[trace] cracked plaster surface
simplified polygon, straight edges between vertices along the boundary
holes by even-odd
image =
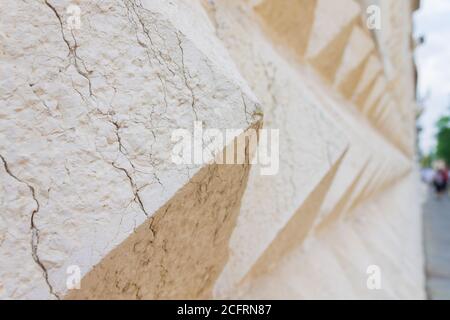
[[[80,3],[83,24],[79,30],[68,29],[65,10],[71,1],[37,1],[8,2],[2,5],[5,13],[1,23],[0,142],[0,151],[4,164],[2,188],[9,198],[15,192],[27,190],[27,197],[15,197],[11,213],[2,213],[2,259],[0,296],[12,298],[57,298],[66,292],[66,267],[78,264],[83,275],[108,252],[120,243],[159,208],[201,168],[197,165],[176,166],[171,161],[171,130],[182,128],[192,130],[195,119],[203,122],[204,128],[230,128],[245,129],[257,121],[252,116],[258,103],[218,41],[208,35],[196,40],[199,24],[187,24],[188,17],[197,16],[200,22],[206,19],[197,7],[180,2],[164,5],[155,1],[109,1]],[[15,212],[25,218],[20,241],[16,241],[10,231],[14,222],[9,220]],[[34,285],[17,287],[16,278],[23,278]]]
[[[371,38],[358,21],[361,4],[374,1],[338,0],[330,7],[325,0],[299,1],[291,12],[274,0],[233,1],[131,0],[77,2],[81,10],[81,30],[68,28],[66,8],[72,1],[32,0],[4,3],[5,14],[0,24],[0,201],[2,212],[0,216],[0,298],[66,298],[66,267],[78,264],[83,275],[82,290],[71,292],[67,298],[144,298],[279,297],[367,297],[357,272],[375,258],[388,271],[386,289],[374,297],[421,297],[418,210],[405,210],[405,204],[395,198],[416,193],[410,156],[413,137],[411,100],[413,90],[411,60],[398,57],[410,56],[408,15],[402,15],[408,4],[380,0],[390,25]],[[177,166],[171,163],[171,130],[182,128],[192,130],[195,119],[203,122],[204,128],[249,128],[260,125],[264,113],[264,127],[280,129],[280,170],[278,176],[260,177],[258,165],[229,167],[189,165]],[[374,90],[376,80],[389,79],[386,93]],[[403,262],[407,265],[406,276],[395,278]],[[403,259],[394,258],[403,249]],[[340,11],[338,20],[329,17]],[[405,220],[413,222],[402,229]],[[401,242],[409,241],[404,251]],[[302,16],[300,25],[296,13]]]

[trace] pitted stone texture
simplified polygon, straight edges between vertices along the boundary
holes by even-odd
[[[303,67],[304,60],[292,55],[292,49],[296,50],[297,43],[291,44],[293,48],[284,48],[274,44],[282,44],[286,41],[265,37],[250,10],[237,1],[217,1],[206,4],[219,36],[225,44],[255,92],[260,98],[265,116],[265,127],[282,127],[289,145],[280,144],[281,164],[293,175],[283,175],[281,169],[279,177],[259,178],[253,168],[250,174],[249,185],[244,196],[237,227],[231,238],[231,253],[230,258],[215,288],[216,297],[235,297],[240,290],[245,290],[241,281],[256,278],[266,269],[265,264],[278,264],[279,258],[291,250],[306,250],[316,233],[346,219],[354,219],[355,208],[366,203],[370,203],[375,196],[411,172],[411,163],[390,139],[375,129],[361,111],[349,101],[358,83],[353,84],[345,99],[307,68]],[[336,67],[338,82],[346,77],[353,76],[352,71],[359,68],[358,76],[369,85],[371,73],[376,71],[376,58],[369,54],[374,47],[372,39],[357,22],[357,9],[353,16],[343,22],[339,31],[325,41],[321,53],[338,49],[342,51],[342,60],[332,59]],[[265,1],[260,1],[254,13],[263,17],[263,28],[287,28],[291,31],[300,25],[286,20],[281,22],[260,12]],[[342,153],[349,146],[326,189],[322,178],[331,174],[334,163],[340,154],[335,148],[328,158],[320,155],[319,150],[329,144],[335,146],[340,145]],[[332,17],[329,8],[325,9],[322,5],[316,7],[315,16],[325,23],[324,16]],[[377,101],[377,93],[370,85],[363,101],[370,95]],[[302,150],[307,146],[312,147],[300,157],[296,157],[296,150]],[[316,58],[319,66],[328,55],[318,54]],[[271,273],[267,280],[267,288],[277,277]],[[313,132],[323,132],[319,139],[315,141]],[[327,123],[327,130],[320,130],[320,123]],[[331,31],[316,36],[327,37]],[[420,294],[420,286],[416,286],[415,293]],[[313,161],[307,157],[317,153]],[[312,36],[311,41],[323,41]],[[290,118],[297,118],[296,126]],[[368,297],[360,290],[360,297]],[[419,245],[417,237],[413,243]],[[323,171],[323,177],[316,174]],[[350,277],[348,281],[358,281]],[[294,165],[287,166],[293,160]],[[409,229],[414,231],[417,225]],[[350,42],[345,41],[347,35]]]
[[[173,196],[202,167],[191,165],[176,166],[170,158],[174,143],[170,138],[173,130],[183,128],[192,131],[195,120],[203,121],[204,128],[224,129],[228,128],[245,129],[255,123],[256,99],[240,76],[228,54],[214,35],[204,12],[195,4],[189,5],[180,1],[169,4],[164,1],[124,1],[80,2],[82,24],[79,30],[68,28],[66,9],[72,1],[34,1],[29,2],[10,2],[3,4],[5,15],[1,22],[2,40],[0,131],[0,153],[8,163],[11,171],[35,190],[35,197],[40,206],[34,217],[38,238],[34,237],[39,257],[38,266],[23,267],[23,260],[2,258],[6,265],[0,269],[3,289],[0,297],[19,298],[52,298],[63,295],[66,290],[66,267],[77,264],[84,274]],[[30,241],[35,228],[20,226],[25,233],[17,242],[5,230],[16,227],[9,217],[2,231],[4,252],[21,252],[28,248],[28,261],[32,255]],[[33,201],[29,194],[18,198],[7,214],[31,216]],[[38,293],[13,289],[23,282],[32,282]],[[13,193],[17,185],[2,182],[6,193]],[[49,281],[33,281],[39,273]],[[9,277],[11,270],[16,270],[17,277]],[[188,23],[193,19],[199,23]]]
[[[80,30],[69,30],[67,7],[72,1],[7,1],[0,27],[1,48],[0,113],[0,202],[3,210],[0,216],[0,298],[61,298],[66,296],[66,266],[78,265],[83,273],[82,290],[70,293],[69,298],[217,298],[229,297],[302,298],[423,298],[420,224],[412,161],[414,137],[414,83],[410,41],[410,7],[407,2],[382,0],[296,0],[291,12],[282,1],[260,0],[169,1],[157,0],[79,1],[82,25]],[[274,176],[261,176],[259,166],[174,165],[171,161],[173,129],[193,129],[195,119],[203,122],[204,128],[243,130],[260,126],[263,112],[265,129],[280,129],[280,167]],[[371,35],[362,23],[366,4],[381,4],[385,27]],[[386,277],[384,290],[375,294],[364,287],[368,263],[380,264]]]

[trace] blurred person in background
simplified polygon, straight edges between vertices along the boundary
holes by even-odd
[[[446,193],[448,185],[448,179],[449,177],[447,168],[445,163],[443,162],[437,162],[436,167],[433,179],[433,184],[436,194],[437,198],[439,199]]]

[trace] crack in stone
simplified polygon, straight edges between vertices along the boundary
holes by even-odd
[[[248,118],[250,115],[250,117],[253,116],[249,113],[247,109],[247,105],[245,101],[244,95],[241,90],[241,95],[242,101],[244,108],[244,112],[246,121],[249,126],[251,124]]]
[[[74,33],[71,31],[72,38],[75,44],[72,46],[65,35],[61,17],[55,7],[45,0],[45,4],[53,11],[59,22],[62,37],[67,46],[69,51],[69,55],[73,57],[74,61],[74,65],[78,73],[88,81],[88,87],[90,96],[94,96],[90,79],[88,75],[91,71],[87,70],[83,60],[79,57],[76,50],[78,46]],[[113,167],[125,173],[131,185],[134,196],[133,201],[137,202],[143,212],[147,217],[149,216],[144,206],[141,198],[139,194],[139,188],[137,188],[136,184],[130,173],[124,168],[118,166],[114,163],[111,163]],[[120,126],[116,121],[108,120],[114,125],[116,137],[119,145],[119,151],[128,161],[133,169],[133,170],[137,170],[127,155],[127,151],[122,142],[119,132]],[[152,44],[152,41],[142,21],[134,9],[134,11],[138,17],[142,26],[150,41]],[[160,179],[153,173],[155,180],[162,186]],[[86,72],[81,70],[78,60],[80,60]],[[74,87],[75,90],[82,98],[86,102],[84,96]]]
[[[151,50],[153,56],[158,62],[161,66],[165,66],[170,73],[175,77],[176,74],[169,66],[161,51],[154,49],[154,43],[149,31],[144,22],[142,17],[139,14],[136,9],[137,7],[143,10],[147,10],[141,4],[137,4],[132,1],[123,1],[126,7],[128,12],[128,19],[136,28],[137,26],[136,22],[130,17],[130,7],[133,12],[137,18],[143,32],[150,43],[150,48],[144,43],[142,43],[136,35],[136,39],[139,45]],[[183,70],[181,72],[184,83],[186,87],[189,91],[191,95],[191,106],[196,120],[198,120],[198,116],[196,108],[196,103],[197,99],[195,95],[193,87],[189,84],[187,67],[186,67],[184,59],[184,50],[182,46],[182,41],[178,31],[175,34],[177,38],[181,54],[181,67],[176,63],[171,60],[179,68]],[[161,75],[159,74],[157,75],[160,80],[164,90],[164,94],[166,94],[164,85],[162,82]],[[160,38],[164,40],[164,37],[161,36],[157,30],[156,31]],[[165,99],[166,107],[167,109],[167,102]],[[156,25],[154,27],[156,30]]]
[[[73,57],[73,64],[78,73],[88,81],[88,87],[90,96],[93,96],[91,80],[90,81],[89,75],[93,71],[88,70],[83,60],[78,56],[77,51],[78,45],[74,34],[72,29],[71,33],[74,43],[72,47],[65,34],[63,24],[61,17],[55,7],[46,0],[44,0],[45,4],[51,9],[57,18],[59,22],[61,35],[64,41],[67,46],[69,51],[69,56]],[[85,71],[81,70],[78,61],[81,61],[85,70]]]
[[[12,173],[9,168],[8,163],[4,157],[0,155],[5,170],[7,174],[17,181],[27,186],[31,193],[33,200],[36,205],[31,214],[30,221],[30,228],[32,233],[31,242],[31,251],[32,257],[35,262],[40,268],[42,270],[45,281],[49,289],[50,294],[59,300],[60,298],[56,293],[50,283],[49,278],[48,272],[38,256],[39,234],[39,230],[35,223],[35,215],[39,212],[40,208],[40,204],[36,197],[35,188],[29,184]]]
[[[140,196],[139,193],[139,189],[136,185],[133,178],[131,176],[129,172],[124,168],[118,166],[113,162],[112,161],[111,165],[118,170],[124,172],[128,179],[130,183],[134,197],[133,201],[137,202],[143,212],[147,217],[149,216],[144,206]]]
[[[141,26],[142,30],[151,45],[149,46],[140,41],[136,33],[137,42],[141,46],[145,47],[148,55],[150,50],[153,56],[161,66],[165,66],[170,73],[175,76],[175,72],[169,66],[161,51],[155,48],[154,42],[150,34],[150,30],[146,26],[145,22],[138,12],[139,9],[146,10],[141,3],[137,4],[133,1],[123,1],[126,8],[128,19],[135,27],[138,33],[138,24]],[[62,18],[54,6],[48,0],[44,0],[45,4],[52,10],[59,22],[61,35],[69,51],[69,55],[73,60],[73,64],[77,72],[87,80],[90,97],[95,97],[89,76],[92,71],[88,70],[83,60],[78,56],[77,51],[78,46],[76,38],[72,30],[70,30],[74,45],[69,41],[64,30]],[[144,205],[139,192],[144,186],[138,188],[135,180],[129,170],[120,166],[113,162],[108,162],[116,169],[124,172],[131,186],[134,197],[132,201],[138,204],[145,216],[150,217]],[[122,143],[122,139],[119,132],[120,126],[118,122],[113,120],[110,113],[106,114],[100,113],[109,117],[108,121],[114,126],[116,138],[119,145],[118,151],[123,155],[130,165],[134,172],[138,171],[128,156],[128,151]],[[157,75],[163,88],[164,95],[165,112],[168,107],[167,96],[167,90],[165,84],[165,79],[158,73]],[[87,100],[81,92],[76,89],[72,80],[72,86],[86,104],[88,104]],[[164,188],[162,182],[154,171],[152,174],[156,182]],[[151,231],[155,234],[151,222],[150,227]],[[133,12],[136,18],[131,18],[131,12]],[[151,129],[153,135],[156,140],[156,136],[153,129]],[[152,156],[150,153],[150,160],[153,164]],[[85,71],[79,66],[81,64]],[[164,40],[162,36],[158,33],[159,36]],[[193,104],[195,99],[193,95]],[[154,111],[150,114],[153,115]]]
[[[165,66],[170,73],[175,77],[176,74],[169,66],[161,51],[158,49],[155,50],[155,46],[149,30],[146,26],[144,21],[140,14],[138,13],[137,8],[147,11],[141,4],[137,4],[133,1],[128,0],[123,2],[127,10],[127,16],[129,21],[134,25],[136,33],[136,39],[138,44],[146,49],[150,49],[154,57],[161,66]],[[150,43],[150,47],[141,41],[137,35],[138,23],[141,27],[142,31],[147,39],[148,39]],[[130,15],[130,10],[133,12],[137,19],[137,23]],[[161,39],[165,39],[157,32]],[[156,24],[153,24],[153,25],[156,30]]]
[[[144,206],[139,193],[139,189],[130,173],[124,168],[118,166],[113,162],[110,164],[116,169],[124,172],[128,179],[130,183],[134,197],[133,201],[137,202],[143,212],[147,217],[149,216]],[[134,165],[128,157],[126,148],[123,146],[120,134],[119,133],[120,125],[115,121],[109,120],[111,124],[115,127],[115,134],[119,145],[118,149],[121,154],[125,157],[135,172],[136,170]]]
[[[127,177],[131,186],[134,197],[132,201],[138,204],[140,208],[147,218],[150,216],[146,209],[140,196],[139,191],[147,185],[141,186],[139,189],[134,179],[127,169],[120,167],[113,162],[110,164],[116,169],[124,172]],[[120,125],[116,121],[108,120],[113,124],[115,128],[115,132],[119,146],[119,151],[127,160],[134,171],[138,171],[132,162],[128,157],[126,149],[123,145],[121,137],[119,133]],[[153,176],[158,183],[163,186],[161,182],[155,173],[153,173]],[[155,230],[151,229],[153,233],[153,235]]]
[[[184,50],[182,46],[182,42],[178,32],[177,31],[176,36],[178,41],[178,45],[180,49],[181,54],[182,72],[183,77],[186,88],[190,91],[192,99],[191,102],[191,106],[195,116],[195,118],[198,122],[198,117],[195,105],[196,101],[196,99],[193,88],[190,85],[187,78],[187,70],[185,65],[184,56]]]

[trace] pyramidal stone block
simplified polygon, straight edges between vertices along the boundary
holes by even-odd
[[[93,1],[46,0],[33,2],[9,1],[1,5],[4,13],[0,22],[0,262],[0,299],[276,299],[285,298],[420,299],[425,297],[420,213],[421,195],[414,160],[415,129],[414,68],[410,43],[413,8],[407,2],[380,0],[217,0],[211,1],[155,0]],[[366,24],[368,6],[379,6],[385,28],[370,31]],[[367,287],[367,270],[382,270],[384,284],[378,291]]]

